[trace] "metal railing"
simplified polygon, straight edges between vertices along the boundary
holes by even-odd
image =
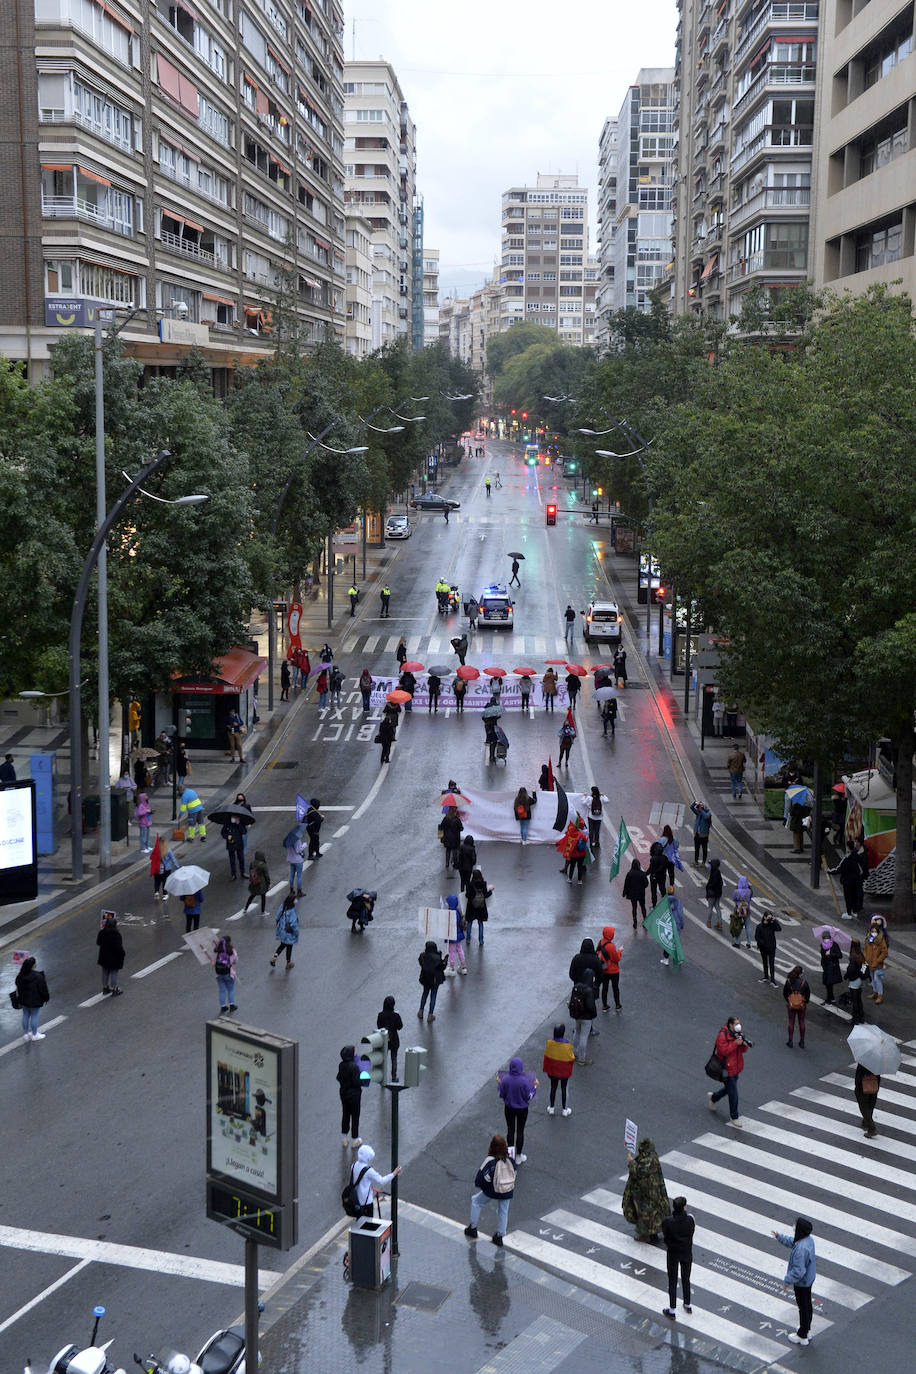
[[[199,243],[184,238],[180,235],[162,228],[160,232],[160,241],[165,248],[188,257],[213,263],[216,261],[214,252],[202,248]]]
[[[111,215],[107,209],[79,196],[49,196],[43,193],[41,201],[43,216],[49,218],[80,218],[128,237],[133,237],[133,225],[124,220]]]

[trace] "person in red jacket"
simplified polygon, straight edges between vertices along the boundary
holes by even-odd
[[[603,928],[602,937],[596,951],[602,965],[602,971],[599,982],[603,1012],[609,1012],[608,997],[608,986],[612,987],[616,1013],[622,1010],[619,995],[619,978],[622,950],[614,944],[615,927],[609,925]]]
[[[550,1081],[550,1101],[546,1111],[550,1115],[555,1115],[555,1101],[558,1086],[561,1094],[562,1116],[568,1117],[572,1110],[567,1101],[568,1085],[572,1072],[575,1055],[571,1044],[566,1038],[565,1022],[554,1025],[552,1038],[547,1041],[544,1054],[543,1069]]]
[[[723,1085],[719,1091],[707,1093],[709,1109],[715,1111],[716,1103],[724,1097],[728,1097],[731,1125],[740,1129],[743,1125],[739,1113],[738,1088],[738,1079],[744,1067],[744,1051],[751,1048],[751,1043],[743,1037],[742,1028],[739,1017],[730,1017],[725,1025],[720,1029],[715,1042],[715,1054],[724,1064]]]

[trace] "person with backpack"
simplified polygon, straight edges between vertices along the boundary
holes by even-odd
[[[464,947],[465,935],[464,922],[460,909],[459,897],[455,894],[450,894],[446,899],[446,904],[455,922],[455,936],[447,940],[448,954],[448,967],[446,971],[446,976],[456,976],[455,963],[458,963],[457,973],[461,975],[467,975],[467,967]]]
[[[247,911],[249,905],[259,897],[261,905],[261,914],[265,913],[267,896],[271,883],[267,862],[263,851],[256,849],[253,860],[249,864],[248,878],[249,890],[243,911]]]
[[[607,737],[609,727],[613,739],[616,732],[616,724],[619,709],[617,699],[612,697],[608,699],[603,703],[601,711],[601,717],[603,728],[603,737]]]
[[[472,872],[467,885],[466,905],[464,918],[466,942],[470,944],[474,923],[478,922],[478,943],[481,947],[484,942],[484,926],[488,919],[488,900],[494,890],[493,885],[488,885],[479,868],[475,867]]]
[[[351,1166],[349,1173],[349,1181],[342,1193],[342,1203],[345,1213],[352,1217],[369,1216],[373,1214],[372,1194],[382,1192],[392,1180],[402,1172],[402,1166],[398,1165],[390,1174],[382,1175],[372,1166],[376,1151],[370,1146],[361,1144],[357,1141],[353,1141],[354,1145],[359,1145],[356,1159]]]
[[[422,1020],[427,1001],[429,998],[429,1011],[426,1019],[430,1023],[435,1020],[435,1007],[439,989],[445,978],[446,958],[433,940],[428,940],[423,951],[418,958],[420,969],[419,981],[423,989],[417,1017]]]
[[[608,1013],[608,987],[612,987],[616,1014],[622,1010],[619,995],[619,978],[622,950],[614,944],[615,926],[608,925],[603,928],[602,938],[597,947],[596,953],[601,963],[598,985],[601,996],[602,1012]]]
[[[238,957],[229,936],[218,936],[213,945],[213,953],[208,956],[216,974],[220,1001],[220,1015],[233,1013],[238,1009],[235,1000],[236,972]]]
[[[519,825],[521,844],[526,844],[532,815],[532,809],[537,803],[536,790],[529,793],[525,787],[520,787],[513,802],[513,811]]]
[[[789,1048],[793,1047],[795,1024],[797,1018],[799,1034],[799,1047],[805,1049],[806,1010],[810,995],[810,987],[801,966],[797,965],[790,970],[783,988],[783,995],[787,1005],[788,1015],[788,1038],[786,1043]]]
[[[340,1052],[340,1061],[336,1075],[337,1079],[342,1110],[341,1132],[342,1131],[342,1148],[361,1146],[362,1142],[359,1136],[359,1126],[362,1086],[362,1064],[356,1053],[355,1045],[343,1046]],[[365,1203],[367,1198],[363,1197],[360,1202]]]
[[[202,889],[193,894],[186,894],[182,896],[182,902],[185,910],[186,928],[186,934],[199,929],[200,919],[202,912],[202,904],[205,896]]]
[[[553,1035],[546,1043],[542,1070],[547,1074],[550,1084],[550,1097],[547,1114],[553,1116],[556,1112],[555,1102],[558,1086],[560,1090],[562,1115],[568,1117],[572,1110],[568,1103],[568,1086],[572,1073],[575,1056],[572,1046],[566,1038],[566,1023],[559,1023],[553,1027]]]
[[[587,803],[586,817],[588,824],[589,845],[593,850],[600,847],[600,835],[603,812],[602,797],[597,786],[592,785],[589,796],[585,799]]]
[[[751,903],[753,899],[754,891],[746,875],[740,874],[733,894],[734,910],[730,919],[730,929],[733,947],[740,947],[741,934],[744,933],[747,949],[751,949]]]
[[[525,1073],[521,1057],[514,1057],[510,1060],[508,1072],[499,1071],[497,1075],[498,1093],[503,1102],[507,1129],[506,1137],[509,1154],[516,1164],[525,1162],[527,1157],[523,1152],[525,1127],[530,1104],[536,1096],[538,1081],[535,1076]]]
[[[341,693],[344,677],[338,666],[334,665],[332,668],[329,679],[329,686],[332,703],[341,706]]]
[[[648,884],[648,877],[641,865],[639,859],[634,857],[624,880],[623,889],[623,897],[631,902],[633,930],[637,930],[637,906],[641,909],[643,924],[646,919],[646,891]]]
[[[467,1237],[474,1240],[478,1238],[477,1224],[483,1207],[491,1200],[497,1204],[497,1229],[492,1238],[493,1244],[501,1248],[507,1230],[509,1205],[514,1193],[516,1170],[509,1156],[507,1140],[502,1136],[497,1134],[491,1138],[486,1157],[475,1175],[475,1187],[479,1190],[471,1196],[469,1225],[463,1231]]]
[[[389,995],[384,998],[383,1008],[377,1015],[377,1029],[387,1030],[391,1078],[392,1082],[398,1082],[398,1071],[397,1062],[400,1043],[400,1032],[403,1028],[403,1022],[400,1014],[395,1011],[395,996]]]
[[[288,971],[294,967],[292,952],[299,939],[299,919],[296,905],[297,897],[290,891],[285,897],[275,921],[275,935],[279,942],[276,950],[270,961],[270,967],[274,968],[281,953],[285,952],[286,970]]]
[[[597,1015],[594,987],[595,976],[591,968],[585,968],[579,980],[574,984],[570,997],[568,1007],[570,1016],[575,1022],[575,1030],[572,1043],[577,1063],[581,1066],[590,1065],[593,1061],[586,1053],[593,1022]]]
[[[577,734],[576,728],[572,720],[571,709],[568,709],[566,718],[558,733],[560,744],[558,756],[558,767],[565,763],[568,769],[571,749]]]
[[[51,999],[44,971],[36,969],[36,959],[30,955],[23,962],[15,979],[15,996],[14,1009],[21,1009],[23,1038],[27,1041],[40,1041],[47,1037],[38,1030],[39,1013],[41,1009]]]
[[[439,822],[439,830],[441,842],[445,850],[445,867],[447,871],[450,867],[457,871],[460,842],[464,827],[456,806],[449,806]]]
[[[465,833],[458,850],[456,867],[460,878],[460,891],[465,892],[472,873],[477,863],[477,855],[474,837],[469,833]]]
[[[364,668],[361,672],[358,683],[359,689],[361,693],[363,713],[367,713],[370,709],[370,703],[371,693],[374,686],[374,682],[368,668]]]
[[[769,910],[764,910],[762,918],[755,931],[755,942],[759,950],[763,966],[763,977],[757,981],[770,983],[776,987],[775,970],[775,957],[777,946],[776,935],[782,931],[782,926]]]
[[[463,678],[456,676],[452,683],[452,690],[455,700],[455,706],[456,714],[463,714],[467,683]]]
[[[123,991],[118,986],[120,970],[124,967],[125,955],[123,942],[116,917],[108,914],[97,934],[96,941],[99,950],[97,962],[102,971],[102,991],[104,995],[121,996]]]
[[[709,863],[709,871],[705,888],[705,894],[707,902],[707,928],[711,928],[713,916],[717,917],[715,930],[722,932],[722,921],[721,900],[724,887],[720,859],[714,857]]]
[[[656,905],[661,896],[665,894],[668,882],[668,860],[661,840],[656,840],[650,845],[648,872],[652,908]]]

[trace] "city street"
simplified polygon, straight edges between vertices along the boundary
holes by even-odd
[[[853,1341],[878,1353],[885,1374],[909,1369],[916,1251],[916,1047],[906,1047],[901,1075],[882,1084],[876,1141],[864,1141],[853,1096],[847,1018],[823,1011],[816,939],[798,914],[781,914],[776,988],[759,983],[759,957],[706,929],[705,874],[692,868],[691,792],[629,624],[623,626],[630,684],[620,694],[616,737],[605,738],[586,678],[569,768],[556,768],[562,709],[546,714],[536,689],[530,717],[510,709],[501,719],[510,743],[506,765],[488,762],[479,711],[403,715],[388,767],[379,765],[378,714],[364,715],[357,683],[361,669],[391,677],[402,633],[411,658],[458,667],[449,640],[468,626],[462,613],[438,616],[433,585],[440,576],[466,596],[510,575],[509,550],[524,551],[512,633],[482,628],[470,637],[468,664],[507,668],[567,658],[562,611],[616,592],[607,528],[587,525],[587,507],[551,467],[525,468],[516,446],[491,441],[486,458],[468,458],[440,487],[462,506],[449,517],[419,511],[390,571],[391,617],[383,622],[375,590],[331,645],[346,677],[339,709],[297,699],[246,796],[258,817],[247,846],[266,852],[273,886],[267,915],[244,905],[248,884],[232,881],[218,825],[185,856],[211,870],[201,925],[229,932],[238,950],[237,1020],[298,1039],[300,1070],[299,1246],[289,1254],[261,1250],[264,1288],[340,1220],[340,1193],[353,1152],[341,1150],[336,1072],[340,1048],[373,1031],[384,996],[394,994],[405,1025],[401,1043],[429,1049],[422,1087],[401,1095],[401,1198],[464,1225],[474,1176],[492,1132],[504,1129],[495,1073],[517,1053],[540,1075],[544,1044],[569,992],[567,968],[582,939],[613,923],[623,950],[620,1015],[599,1015],[591,1065],[573,1070],[570,1118],[546,1117],[546,1079],[532,1109],[505,1249],[659,1324],[665,1300],[662,1247],[637,1245],[620,1212],[627,1117],[655,1141],[672,1197],[683,1190],[697,1222],[694,1314],[672,1330],[640,1333],[654,1371],[839,1364]],[[63,1344],[88,1342],[95,1303],[108,1308],[101,1332],[125,1368],[134,1350],[198,1349],[206,1336],[241,1312],[243,1241],[204,1216],[204,1021],[218,1012],[216,979],[185,950],[180,902],[155,903],[144,864],[104,902],[119,912],[127,955],[121,999],[102,998],[96,956],[99,903],[53,918],[27,941],[51,987],[42,1044],[24,1044],[7,998],[0,1009],[0,1077],[6,1109],[0,1129],[4,1181],[0,1237],[0,1371],[20,1369],[28,1355],[38,1373]],[[481,841],[477,860],[494,890],[484,945],[468,948],[468,975],[444,983],[433,1024],[417,1020],[418,911],[456,889],[436,836],[439,794],[450,778],[469,790],[533,788],[548,756],[568,792],[581,795],[595,782],[607,797],[599,858],[580,887],[565,882],[553,846]],[[677,883],[686,908],[683,968],[662,968],[656,943],[631,927],[629,907],[607,874],[621,815],[641,860],[662,828],[662,805],[673,818],[685,869]],[[271,968],[275,914],[288,876],[281,840],[294,822],[295,794],[321,799],[322,859],[306,866],[295,969]],[[769,1230],[792,1231],[797,1214],[812,1218],[818,1255],[813,1349],[797,1353],[785,1338],[796,1322],[793,1293],[782,1285],[786,1254]],[[744,1132],[729,1130],[724,1104],[710,1114],[703,1068],[720,1025],[738,1013],[753,1044],[740,1085]],[[781,981],[794,963],[805,965],[812,987],[806,1050],[787,1048]],[[388,1159],[388,1093],[364,1090],[361,1136]],[[344,894],[355,885],[379,891],[374,922],[361,938],[350,933]],[[733,837],[722,847],[714,824],[710,854],[722,855],[726,898],[745,867]],[[608,661],[576,631],[571,662]],[[755,917],[769,900],[765,872],[753,871]],[[489,1267],[493,1262],[486,1215],[477,1244]],[[441,1369],[478,1369],[451,1350]],[[269,1374],[306,1368],[277,1354]],[[499,470],[503,485],[486,497],[483,480]],[[557,527],[545,527],[546,502],[559,504]]]

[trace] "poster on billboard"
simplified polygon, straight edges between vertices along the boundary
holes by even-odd
[[[37,858],[35,785],[32,780],[25,780],[0,787],[0,903],[7,904],[35,899],[37,895]]]

